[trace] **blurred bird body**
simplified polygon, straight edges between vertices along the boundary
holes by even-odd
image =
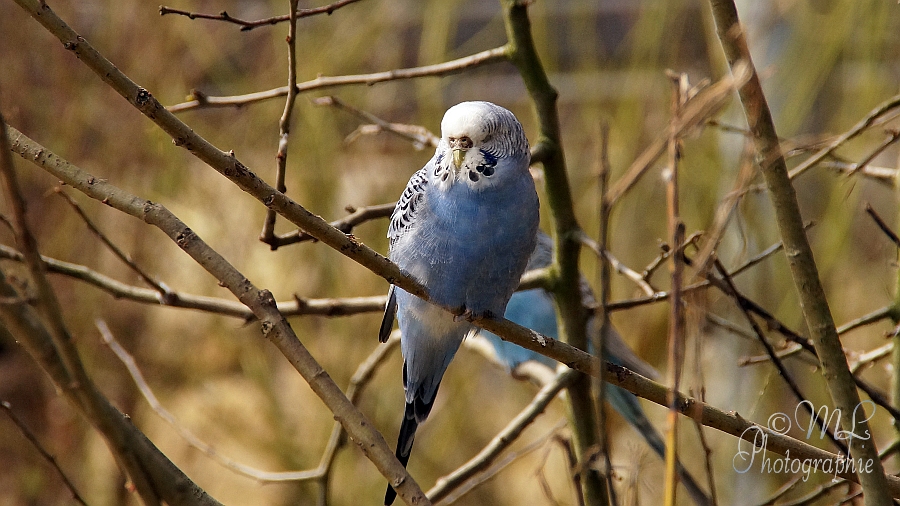
[[[405,466],[408,461],[417,428],[429,415],[443,375],[465,336],[474,330],[471,319],[489,315],[502,315],[534,248],[539,216],[539,205],[533,180],[528,170],[530,154],[522,126],[508,110],[486,102],[465,102],[449,109],[442,120],[442,137],[433,158],[411,178],[394,211],[389,228],[390,259],[425,286],[433,304],[457,309],[457,317],[396,287],[391,287],[379,338],[385,342],[396,315],[402,330],[401,349],[404,357],[403,378],[406,395],[406,406],[398,440],[397,456]],[[389,485],[384,504],[391,504],[396,493]]]
[[[516,292],[509,301],[504,318],[554,339],[558,339],[557,321],[553,296],[545,290],[539,288]],[[617,386],[607,384],[606,399],[621,416],[637,430],[656,454],[665,460],[665,441],[649,420],[635,395]],[[657,379],[660,375],[654,368],[639,358],[628,346],[613,328],[604,342],[605,360],[620,365],[651,379]],[[494,334],[486,331],[480,332],[494,348],[497,359],[512,372],[521,364],[530,360],[555,368],[556,362],[543,355],[503,340]],[[539,231],[536,248],[527,265],[527,271],[550,266],[552,251],[552,243],[550,237]],[[678,463],[678,471],[682,482],[696,504],[706,505],[712,503],[689,473]],[[595,302],[593,294],[585,279],[581,279],[582,302],[587,306],[593,306]],[[589,321],[588,329],[592,329],[593,321]]]

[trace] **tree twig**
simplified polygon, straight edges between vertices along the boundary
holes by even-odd
[[[290,132],[292,125],[292,115],[297,94],[296,32],[297,28],[297,16],[298,0],[290,0],[289,32],[286,40],[288,48],[288,92],[283,111],[279,121],[279,138],[276,156],[276,181],[275,188],[282,193],[286,192],[285,180]],[[267,209],[263,227],[259,237],[260,241],[269,245],[274,251],[278,246],[278,242],[274,231],[277,215],[273,209]]]
[[[172,299],[173,295],[170,289],[162,283],[147,273],[109,239],[92,221],[76,201],[59,187],[53,190],[69,203],[91,232],[118,258],[130,268],[146,283],[155,289],[162,304]]]
[[[527,3],[516,0],[501,0],[501,7],[507,39],[506,54],[521,76],[535,111],[539,129],[539,141],[535,144],[542,147],[542,163],[546,180],[545,193],[550,210],[554,251],[551,268],[552,278],[551,287],[559,313],[559,340],[582,350],[587,349],[586,325],[588,316],[581,300],[579,262],[580,249],[576,236],[580,229],[575,216],[562,142],[557,105],[558,92],[551,85],[536,49],[531,29]],[[596,425],[590,379],[582,377],[577,379],[567,388],[574,444],[581,463],[592,454],[596,454],[595,448],[598,442],[595,432]],[[583,465],[582,487],[588,506],[608,505],[608,488],[604,477],[592,466]]]
[[[249,308],[238,301],[198,295],[170,290],[168,298],[162,298],[158,291],[126,284],[99,273],[85,266],[42,256],[48,272],[67,276],[92,285],[116,297],[147,304],[157,304],[169,307],[191,309],[243,319],[247,321],[255,320],[255,316]],[[322,316],[342,316],[383,311],[386,296],[378,296],[337,298],[303,298],[295,296],[294,300],[277,302],[277,308],[285,316],[317,315]],[[5,245],[0,245],[0,258],[22,262],[24,259],[21,253]]]
[[[835,150],[848,141],[856,137],[874,124],[880,117],[893,110],[900,107],[900,95],[895,95],[878,105],[856,124],[846,132],[837,137],[825,147],[796,167],[790,171],[789,176],[792,179],[800,175],[832,154]]]
[[[900,247],[900,238],[887,224],[867,201],[865,208],[865,210],[869,216],[873,219],[881,231],[893,242],[895,246]]]
[[[198,13],[162,6],[159,7],[159,14],[162,16],[169,14],[173,14],[185,16],[191,19],[202,19],[225,22],[235,24],[239,26],[241,31],[248,31],[261,26],[274,25],[281,22],[287,21],[294,17],[298,19],[321,14],[331,15],[336,10],[347,5],[358,2],[360,0],[340,0],[331,4],[319,7],[307,9],[295,9],[291,14],[276,16],[258,20],[249,21],[234,17],[223,11],[218,14],[210,14]]]
[[[426,147],[437,147],[440,138],[422,126],[400,125],[388,122],[372,114],[349,105],[336,97],[332,96],[324,96],[313,100],[314,104],[320,106],[329,106],[347,112],[360,119],[368,122],[377,127],[378,131],[385,131],[410,141],[419,149]]]
[[[14,412],[9,402],[5,401],[0,401],[0,406],[10,419],[14,423],[21,433],[32,445],[38,452],[54,469],[60,477],[66,487],[70,492],[74,501],[82,505],[87,506],[87,504],[78,492],[74,484],[69,479],[56,460],[54,456],[45,449],[35,435],[21,419]]]
[[[370,86],[382,82],[411,79],[423,77],[440,77],[506,59],[507,48],[502,46],[454,60],[433,65],[393,70],[368,74],[336,76],[321,76],[309,81],[298,83],[297,88],[298,94],[350,85],[365,85]],[[269,90],[236,96],[209,96],[195,91],[192,100],[167,107],[168,112],[177,113],[195,109],[221,107],[238,107],[288,95],[289,88],[285,86]]]
[[[767,340],[763,331],[751,315],[747,307],[740,302],[746,299],[741,296],[730,275],[718,259],[713,258],[712,263],[724,282],[725,293],[734,299],[740,309],[753,330],[758,342],[762,345],[772,363],[798,402],[798,406],[803,406],[810,416],[812,422],[816,424],[829,438],[838,449],[844,453],[848,452],[847,446],[835,436],[833,432],[825,425],[830,421],[817,415],[793,378],[788,372],[780,358],[772,346]]]
[[[503,451],[516,441],[523,431],[541,414],[560,391],[569,385],[576,376],[576,372],[570,369],[562,369],[552,382],[543,387],[529,404],[475,456],[450,474],[438,479],[434,487],[427,492],[428,497],[436,503],[441,501],[474,475],[489,467]]]

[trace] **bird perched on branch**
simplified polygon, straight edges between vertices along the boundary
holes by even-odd
[[[396,315],[401,329],[401,348],[404,358],[403,375],[406,403],[395,454],[404,466],[408,463],[417,427],[429,416],[442,376],[466,335],[474,330],[473,320],[486,316],[501,316],[526,267],[530,253],[534,250],[539,217],[539,203],[533,179],[529,172],[530,151],[522,126],[510,111],[489,102],[463,102],[447,110],[441,124],[442,136],[433,158],[411,177],[394,210],[389,227],[390,259],[425,286],[433,305],[394,286],[390,288],[384,317],[379,334],[380,341],[386,342]],[[391,505],[397,494],[389,483],[384,504]],[[453,309],[455,316],[437,306]]]
[[[504,318],[554,339],[558,338],[557,321],[552,294],[541,288],[516,292],[509,301]],[[661,458],[665,459],[665,443],[663,438],[650,422],[635,395],[615,385],[607,385],[606,399],[623,418],[638,431],[648,444]],[[504,340],[492,333],[483,330],[479,332],[493,347],[497,358],[512,374],[520,364],[532,360],[554,368],[557,362],[538,353]],[[659,372],[642,360],[632,351],[615,330],[611,330],[603,344],[605,359],[651,379],[658,379]],[[528,262],[527,270],[539,269],[550,266],[552,258],[552,239],[542,232],[538,232],[537,245]],[[705,506],[711,504],[710,499],[679,461],[677,468],[679,477],[695,504]],[[594,307],[596,303],[594,296],[586,280],[582,278],[581,283],[582,302],[587,307]],[[598,332],[593,317],[588,323],[588,332]]]

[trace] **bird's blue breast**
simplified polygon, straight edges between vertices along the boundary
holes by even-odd
[[[445,189],[430,184],[424,200],[423,218],[405,239],[397,244],[391,256],[400,266],[425,283],[432,298],[440,305],[459,307],[478,313],[489,311],[496,315],[502,315],[506,302],[518,284],[518,279],[533,248],[538,221],[538,207],[537,196],[528,171],[523,171],[522,176],[495,187],[473,189],[465,184],[454,184]]]

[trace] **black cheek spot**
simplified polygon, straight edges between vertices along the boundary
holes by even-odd
[[[494,167],[490,166],[484,166],[483,173],[484,175],[489,177],[493,175],[495,171]]]
[[[476,172],[470,170],[468,173],[469,179],[474,182],[477,182],[479,179],[478,173],[477,175]]]
[[[477,165],[475,171],[476,169],[479,173],[483,173],[486,167],[483,165]]]
[[[450,173],[446,172],[442,175],[441,180],[443,181],[447,181],[449,174]]]

